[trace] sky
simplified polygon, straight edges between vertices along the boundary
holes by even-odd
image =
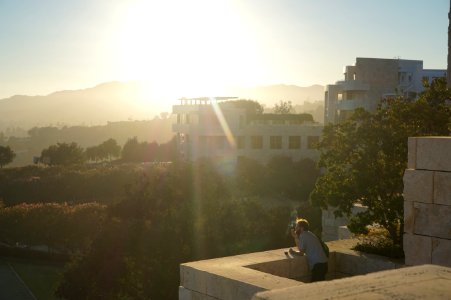
[[[420,1],[416,0],[214,0],[66,0],[0,0],[0,99],[16,95],[45,95],[55,91],[88,88],[107,81],[143,81],[156,88],[163,94],[174,96],[219,94],[232,86],[254,86],[280,84],[304,86],[329,84],[342,79],[343,66],[355,64],[355,57],[395,58],[424,60],[424,68],[446,68],[449,0]]]

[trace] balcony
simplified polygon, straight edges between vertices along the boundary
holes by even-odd
[[[341,86],[342,90],[345,91],[368,91],[370,87],[369,84],[363,82],[358,80],[347,80],[345,81],[337,81],[336,84]]]
[[[361,107],[367,109],[368,109],[368,102],[362,99],[353,99],[351,100],[342,100],[338,101],[337,105],[337,109],[340,110],[354,110],[359,107]]]

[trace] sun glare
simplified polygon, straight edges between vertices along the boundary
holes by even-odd
[[[239,15],[239,9],[235,6],[233,1],[209,1],[205,0],[189,1],[173,1],[141,1],[130,4],[119,27],[116,54],[122,79],[127,80],[141,80],[151,83],[154,96],[171,97],[192,96],[190,97],[223,95],[231,85],[248,85],[258,80],[259,74],[257,48]]]

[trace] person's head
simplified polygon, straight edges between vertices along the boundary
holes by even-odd
[[[296,222],[296,228],[295,230],[297,234],[299,234],[303,231],[308,231],[309,229],[309,224],[307,220],[305,219],[297,219]]]

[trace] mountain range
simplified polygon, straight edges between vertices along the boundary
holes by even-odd
[[[149,120],[163,112],[170,112],[172,104],[177,104],[177,99],[162,99],[152,93],[152,88],[144,87],[142,82],[108,82],[86,89],[59,91],[43,96],[32,96],[18,95],[0,100],[0,131],[10,128],[15,128],[19,127],[27,130],[33,127],[51,126],[100,125],[110,122],[130,120]],[[301,105],[305,102],[319,102],[323,104],[324,87],[320,85],[314,85],[307,87],[302,87],[294,85],[271,85],[247,88],[235,88],[230,90],[231,94],[225,96],[237,96],[242,99],[249,99],[256,100],[268,108],[282,100],[292,102],[293,106]]]

